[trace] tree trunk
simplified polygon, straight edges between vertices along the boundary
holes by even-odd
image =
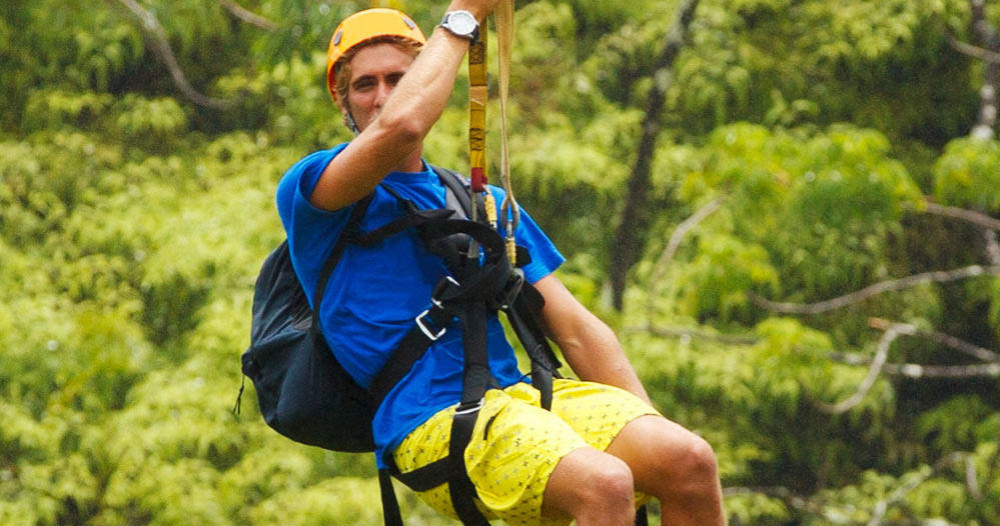
[[[1000,78],[1000,63],[994,60],[987,60],[984,65],[983,74],[983,81],[980,91],[980,110],[977,122],[971,132],[974,137],[990,140],[996,136],[995,131],[997,120],[997,98],[998,78]],[[985,10],[985,0],[970,0],[970,4],[972,16],[972,32],[977,46],[994,54],[1000,51],[1000,36],[996,27],[988,20]]]
[[[651,168],[656,142],[662,128],[661,117],[667,91],[671,83],[671,68],[684,43],[699,0],[685,0],[677,9],[674,22],[667,34],[663,49],[655,65],[653,76],[654,83],[647,100],[645,115],[642,127],[642,134],[637,151],[637,156],[627,184],[627,191],[619,223],[614,238],[610,269],[613,307],[618,311],[622,310],[628,272],[641,252],[644,237],[638,235],[648,227],[645,213]]]

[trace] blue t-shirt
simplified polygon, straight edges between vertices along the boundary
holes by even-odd
[[[327,285],[320,314],[322,330],[336,358],[360,385],[367,388],[387,361],[401,338],[414,326],[414,318],[429,307],[433,286],[448,273],[441,259],[426,250],[412,228],[369,248],[348,244]],[[460,324],[455,320],[386,398],[374,417],[373,431],[379,465],[384,467],[383,456],[395,449],[405,436],[435,413],[459,402],[462,390],[463,353]],[[292,262],[311,304],[321,268],[356,205],[331,212],[315,208],[307,201],[327,164],[347,145],[310,154],[291,167],[280,181],[277,192],[278,211],[286,231]],[[563,257],[528,214],[522,211],[515,235],[518,244],[528,248],[532,262],[523,268],[527,281],[533,284],[562,265]],[[424,171],[415,173],[392,172],[382,182],[423,209],[445,208],[446,192],[437,175],[424,164]],[[498,317],[490,315],[487,326],[491,371],[502,388],[524,379]],[[360,225],[362,232],[373,230],[405,214],[397,199],[379,185]],[[504,190],[490,186],[497,203],[503,202]]]

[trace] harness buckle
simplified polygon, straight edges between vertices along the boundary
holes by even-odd
[[[467,414],[474,413],[480,410],[484,405],[484,398],[480,398],[478,401],[473,404],[459,404],[455,411],[455,415],[462,415]]]
[[[448,330],[444,327],[439,328],[437,332],[433,333],[427,325],[425,318],[429,315],[430,309],[426,309],[416,317],[415,321],[417,325],[426,337],[432,341],[436,341]],[[440,302],[435,302],[435,306],[440,307]]]
[[[513,269],[503,288],[494,300],[498,309],[506,311],[510,308],[520,293],[525,280],[523,269]]]
[[[436,286],[433,294],[431,298],[432,307],[425,310],[415,317],[415,322],[425,336],[433,342],[439,339],[446,331],[446,327],[439,328],[436,333],[428,326],[426,320],[432,308],[436,308],[441,310],[445,310],[444,303],[436,297],[447,286],[452,285],[456,287],[461,287],[460,283],[450,276],[445,276]]]

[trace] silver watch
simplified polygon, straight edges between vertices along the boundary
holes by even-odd
[[[476,18],[471,12],[464,10],[447,11],[439,25],[457,37],[466,39],[473,43],[477,41],[479,34],[479,24]]]

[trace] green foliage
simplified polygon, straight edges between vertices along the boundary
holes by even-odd
[[[999,142],[963,138],[975,119],[982,66],[952,50],[947,36],[969,41],[967,1],[703,0],[673,70],[650,179],[645,253],[631,275],[625,312],[610,312],[604,301],[605,272],[654,72],[677,0],[519,2],[511,84],[511,165],[517,197],[569,258],[559,276],[582,301],[615,327],[657,406],[670,418],[704,435],[717,451],[733,524],[866,524],[884,510],[883,522],[991,524],[1000,513],[1000,413],[995,379],[928,381],[881,374],[852,410],[834,415],[822,409],[853,397],[867,375],[869,362],[883,334],[868,325],[871,317],[910,322],[994,350],[1000,334],[1000,280],[993,278],[886,293],[819,316],[780,315],[757,306],[748,293],[788,302],[817,302],[917,272],[985,263],[981,232],[957,221],[922,215],[924,192],[941,204],[1000,214]],[[336,454],[290,443],[263,425],[248,385],[239,418],[230,413],[241,382],[237,356],[247,346],[252,288],[261,260],[284,236],[274,209],[274,188],[283,171],[303,154],[351,139],[324,87],[325,50],[335,23],[368,1],[247,0],[239,4],[274,23],[270,30],[241,22],[219,2],[139,0],[163,28],[178,64],[195,90],[231,102],[225,110],[200,108],[180,92],[141,21],[119,1],[6,1],[0,8],[0,461],[0,523],[16,525],[295,524],[380,524],[372,457]],[[461,169],[467,161],[466,74],[463,67],[456,94],[424,146],[428,161]],[[886,357],[891,364],[967,365],[971,359],[923,339],[896,339]],[[672,233],[699,208],[718,197],[722,206],[687,232],[668,261],[664,256]],[[400,3],[429,34],[446,4],[414,0]],[[407,525],[441,524],[441,519],[404,489],[401,494]],[[491,90],[489,143],[492,182],[499,182],[499,106]]]
[[[771,288],[779,283],[777,273],[768,260],[766,251],[759,245],[747,245],[738,239],[729,235],[720,234],[701,237],[698,241],[697,256],[680,270],[672,281],[678,284],[679,307],[681,312],[703,321],[713,318],[728,320],[747,317],[750,304],[745,291],[757,288]]]
[[[734,5],[730,2],[702,2],[698,12],[690,52],[682,53],[676,68],[676,84],[671,96],[676,111],[664,117],[686,130],[702,134],[716,125],[743,119],[778,125],[827,124],[846,121],[891,132],[894,139],[912,137],[939,144],[949,137],[967,130],[974,111],[968,66],[948,46],[945,33],[964,33],[965,1],[916,2],[901,0],[881,2],[791,2],[783,0],[746,0]]]
[[[1000,143],[969,138],[964,138],[951,141],[934,166],[935,186],[935,195],[942,204],[968,208],[989,213],[1000,211],[1000,176],[995,168],[1000,160]]]

